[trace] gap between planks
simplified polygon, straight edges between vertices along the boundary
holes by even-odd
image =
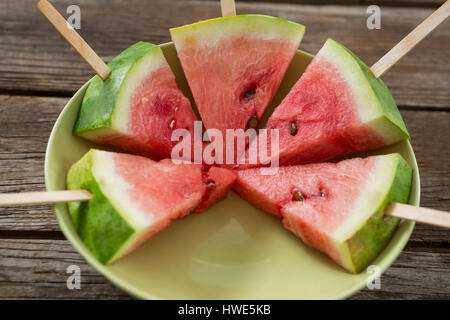
[[[48,90],[50,91],[42,90],[37,90],[29,89],[31,90],[21,89],[0,89],[0,95],[9,96],[14,96],[37,97],[60,98],[70,98],[77,92],[75,91],[54,91]]]
[[[18,230],[0,230],[0,239],[9,240],[44,240],[67,241],[62,232],[58,231]],[[409,241],[403,250],[409,252],[420,252],[443,253],[450,253],[450,243],[440,242],[435,241],[431,242],[421,241]]]
[[[240,3],[253,3],[257,2],[268,3],[281,3],[299,5],[314,5],[318,6],[327,5],[340,5],[344,6],[355,5],[363,6],[376,5],[386,7],[390,7],[411,8],[415,7],[426,8],[436,8],[440,6],[445,1],[439,0],[277,0],[240,0],[237,4],[238,7]],[[201,2],[207,2],[218,1],[216,0],[188,0],[186,1]]]
[[[18,97],[22,96],[27,97],[37,97],[60,98],[66,98],[70,99],[77,92],[67,91],[44,91],[36,90],[38,91],[30,90],[25,90],[17,89],[19,90],[0,89],[0,95],[7,96],[14,96]],[[438,111],[446,112],[450,112],[450,106],[446,107],[439,107],[429,106],[431,107],[423,106],[406,106],[398,105],[398,110],[417,111],[433,111],[440,112]]]
[[[67,240],[61,231],[50,231],[28,230],[0,230],[0,239],[7,239],[15,240],[13,239],[32,240]]]

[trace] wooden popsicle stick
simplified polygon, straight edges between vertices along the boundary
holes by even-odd
[[[33,205],[46,204],[66,202],[72,202],[87,201],[91,199],[92,195],[89,191],[83,190],[65,190],[63,191],[32,192],[16,193],[8,193],[0,194],[0,207],[9,206],[20,206]]]
[[[412,49],[432,31],[450,15],[450,0],[447,0],[443,5],[434,12],[420,24],[379,60],[370,68],[377,79],[388,70],[398,61]]]
[[[105,63],[83,39],[69,24],[59,12],[55,9],[51,3],[46,0],[39,0],[38,7],[41,12],[49,21],[70,44],[102,79],[106,80],[111,72],[110,68]]]
[[[8,193],[0,194],[0,207],[21,206],[70,202],[88,201],[92,198],[92,194],[86,190],[65,190],[61,191],[32,192],[16,193]],[[385,214],[395,217],[403,219],[415,221],[426,224],[443,227],[450,228],[450,213],[448,212],[441,211],[404,204],[396,203],[391,203],[385,210]]]
[[[235,2],[234,0],[221,0],[221,8],[222,16],[225,17],[236,15]]]
[[[385,214],[395,217],[419,222],[436,226],[450,228],[450,212],[439,211],[437,210],[419,207],[409,205],[405,204],[395,203],[391,203],[385,210]]]

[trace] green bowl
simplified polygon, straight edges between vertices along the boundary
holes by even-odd
[[[170,227],[155,236],[131,254],[109,266],[105,266],[99,263],[80,239],[71,221],[66,204],[55,204],[56,217],[65,236],[90,265],[116,285],[136,297],[148,299],[336,299],[348,297],[366,286],[370,273],[351,274],[332,262],[328,257],[306,245],[283,227],[279,221],[247,203],[234,193],[230,193],[226,199],[202,214],[192,215],[183,221],[174,221]],[[45,175],[47,190],[62,190],[66,188],[66,174],[70,166],[95,145],[72,134],[72,129],[88,82],[69,101],[57,120],[51,134],[46,154]],[[389,244],[373,263],[382,273],[393,263],[406,244],[414,227],[414,222],[405,221],[399,227]],[[284,80],[269,109],[273,109],[301,75],[313,56],[298,50]],[[419,205],[420,190],[418,166],[409,140],[375,152],[380,153],[400,152],[414,170],[414,176],[409,204]],[[168,61],[176,75],[178,85],[193,102],[172,42],[161,46]]]

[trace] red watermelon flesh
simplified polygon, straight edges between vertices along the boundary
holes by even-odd
[[[211,167],[208,171],[203,173],[203,181],[205,188],[205,193],[200,204],[195,208],[193,212],[196,213],[200,212],[210,207],[216,203],[224,199],[233,186],[236,179],[236,174],[232,171],[227,169],[216,167]]]
[[[192,207],[197,201],[199,194],[202,198],[204,194],[204,190],[201,174],[201,166],[192,164],[174,164],[170,159],[166,159],[159,162],[154,162],[147,158],[124,154],[113,154],[115,168],[118,174],[127,184],[131,189],[140,191],[130,194],[131,200],[143,208],[152,208],[152,215],[164,215],[172,219],[181,218],[190,212],[184,209],[180,211],[180,207],[187,208]]]
[[[279,165],[319,162],[358,152],[371,150],[397,142],[408,137],[406,129],[394,101],[388,90],[380,80],[375,78],[357,58],[345,48],[330,39],[312,61],[304,73],[269,119],[266,128],[269,132],[275,129],[279,131]],[[247,162],[249,155],[257,152],[257,142],[248,147]]]
[[[69,169],[67,181],[69,189],[83,189],[92,192],[93,198],[87,202],[69,203],[69,209],[75,226],[80,236],[91,251],[102,263],[107,264],[131,252],[145,241],[168,226],[172,220],[185,218],[189,213],[202,211],[224,198],[236,178],[234,172],[219,168],[211,168],[208,172],[204,172],[201,165],[191,164],[176,164],[169,159],[156,162],[146,157],[103,151],[93,149]],[[214,181],[214,185],[207,184]]]
[[[218,129],[225,138],[226,129],[241,129],[256,128],[265,110],[275,93],[302,38],[305,27],[282,19],[258,15],[243,15],[209,20],[178,28],[171,29],[171,34],[177,50],[178,55],[204,125],[206,129]],[[236,163],[236,155],[239,149],[234,147],[234,163]],[[226,148],[224,148],[224,163],[226,158]]]
[[[86,91],[74,131],[78,135],[98,143],[112,145],[126,151],[159,159],[171,157],[171,150],[178,141],[171,141],[172,133],[178,129],[184,129],[188,131],[193,139],[194,122],[196,118],[189,101],[178,88],[175,80],[175,76],[167,62],[160,47],[144,42],[140,42],[125,50],[111,61],[109,65],[112,71],[108,79],[104,81],[98,77],[94,77]],[[182,155],[186,159],[190,159],[190,155]]]
[[[236,38],[223,40],[214,47],[202,50],[195,48],[181,49],[178,53],[188,80],[205,127],[219,129],[224,135],[226,129],[233,129],[240,128],[245,130],[251,117],[256,116],[258,120],[262,117],[265,109],[276,91],[290,61],[295,47],[291,44],[276,40],[268,41],[261,45],[260,39],[247,39],[241,36]],[[243,58],[230,61],[230,51],[234,56]]]
[[[158,159],[170,157],[172,148],[179,141],[171,141],[172,132],[177,129],[184,129],[190,132],[192,138],[194,137],[193,130],[195,121],[197,120],[188,100],[181,92],[178,88],[175,82],[175,78],[168,64],[166,63],[162,66],[153,72],[144,80],[133,94],[127,127],[128,134],[124,135],[122,134],[102,137],[98,142],[113,145],[125,150],[138,154],[150,156]],[[186,154],[181,156],[185,158]]]
[[[356,187],[366,179],[370,172],[373,160],[357,159],[349,163],[344,162],[340,164],[335,164],[323,163],[298,166],[290,166],[277,168],[276,174],[262,175],[259,168],[254,168],[246,170],[240,170],[236,171],[238,177],[234,188],[239,194],[243,198],[259,208],[277,217],[281,218],[281,209],[290,203],[294,201],[293,194],[298,189],[308,199],[308,203],[312,202],[318,210],[323,211],[320,205],[326,206],[330,205],[329,201],[325,201],[321,194],[328,195],[328,200],[335,194],[334,190],[329,190],[330,185],[337,189],[347,188],[347,186],[351,186]],[[335,204],[345,212],[346,206],[351,204],[348,200],[356,196],[353,190],[344,190],[340,198],[335,198],[335,200],[340,202]],[[347,172],[352,171],[352,166],[360,166],[359,170],[353,175],[347,175]],[[322,224],[327,228],[335,227],[326,225],[333,222],[325,220]]]
[[[69,203],[69,209],[75,226],[80,236],[91,251],[101,262],[107,264],[127,254],[132,251],[146,240],[168,226],[172,220],[183,218],[200,204],[205,193],[205,188],[203,183],[201,166],[190,164],[173,164],[171,160],[156,162],[148,158],[133,155],[109,152],[92,149],[80,160],[71,167],[68,174],[68,189],[80,189],[89,190],[93,195],[92,199],[84,203]]]
[[[175,199],[181,198],[185,201],[190,201],[187,195],[196,194],[201,190],[202,194],[201,201],[195,208],[181,215],[175,211],[171,216],[175,219],[182,218],[191,212],[200,213],[223,199],[231,189],[236,179],[236,174],[232,171],[224,168],[212,167],[207,171],[202,171],[199,177],[197,171],[201,170],[202,166],[195,164],[175,164],[169,159],[165,159],[158,162],[149,163],[146,158],[140,158],[140,163],[134,159],[134,166],[132,167],[126,163],[126,157],[120,155],[121,164],[116,165],[116,169],[121,170],[121,177],[127,181],[132,187],[136,186],[140,186],[141,193],[133,195],[133,199],[138,203],[142,203],[146,206],[152,205],[157,211],[164,212],[171,212],[172,206],[179,207],[181,202]],[[162,196],[157,197],[157,202],[149,197],[148,194],[172,194],[173,198],[169,199]],[[149,165],[153,166],[154,170],[146,170]],[[142,187],[146,182],[148,186]],[[151,180],[156,182],[149,183]]]
[[[273,175],[263,175],[260,168],[255,168],[237,171],[238,177],[234,188],[245,200],[277,217],[282,219],[284,226],[313,247],[328,254],[331,258],[352,272],[359,272],[385,247],[398,223],[398,219],[383,215],[383,208],[392,201],[405,203],[408,199],[411,183],[412,170],[403,158],[398,154],[349,159],[336,163],[321,163],[275,168]]]
[[[357,151],[372,149],[383,145],[382,138],[363,124],[350,106],[355,105],[350,88],[331,63],[317,58],[312,62],[309,70],[292,89],[290,93],[272,115],[266,126],[267,130],[279,129],[280,152],[281,164],[288,163],[298,163],[319,162]],[[290,124],[294,119],[297,132],[293,137],[290,133]],[[295,144],[296,149],[288,147]]]
[[[173,164],[171,160],[166,159],[159,162],[154,162],[147,158],[124,154],[113,154],[114,167],[117,173],[130,189],[136,192],[129,192],[129,199],[139,207],[141,212],[147,215],[149,220],[154,220],[153,226],[143,233],[129,249],[123,254],[125,255],[134,250],[149,238],[167,227],[172,220],[185,218],[201,200],[204,195],[204,186],[201,179],[201,166],[190,164]]]

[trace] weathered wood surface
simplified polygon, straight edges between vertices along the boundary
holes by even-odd
[[[426,7],[436,7],[440,5],[445,1],[441,0],[245,0],[245,2],[260,2],[283,3],[301,4],[324,5],[362,5],[369,6],[367,5],[390,6],[403,6]],[[216,0],[195,0],[198,1],[218,1]]]
[[[0,299],[29,299],[33,298],[44,299],[96,299],[100,297],[104,299],[111,299],[130,298],[128,295],[109,282],[101,275],[88,265],[84,260],[72,247],[66,240],[10,240],[0,239]],[[66,269],[71,265],[80,266],[81,280],[81,288],[71,290],[67,289],[67,279],[69,275]]]
[[[0,2],[0,92],[21,92],[60,95],[70,95],[92,76],[92,71],[43,17],[38,13],[33,0],[19,0]],[[381,30],[369,30],[366,26],[366,6],[321,6],[241,2],[237,1],[237,13],[260,13],[278,16],[307,25],[307,32],[300,49],[315,53],[329,36],[350,48],[368,64],[372,64],[432,12],[433,8],[382,7]],[[158,43],[170,41],[168,28],[221,15],[218,1],[115,0],[101,0],[97,1],[77,0],[81,10],[81,34],[94,49],[107,61],[132,43],[142,40]],[[450,21],[446,21],[383,77],[390,88],[399,105],[415,107],[429,107],[449,109],[450,101],[449,57],[450,43],[447,38],[450,31]],[[64,13],[68,5],[73,4],[73,0],[54,0],[54,4],[59,11]]]
[[[109,299],[130,299],[128,295],[112,285],[102,276],[94,270],[78,255],[66,240],[12,240],[0,239],[0,299],[15,299],[19,298],[28,299],[36,298],[55,299],[96,299],[100,298]],[[364,290],[352,297],[354,299],[377,299],[381,298],[402,299],[433,299],[450,297],[450,253],[409,252],[405,250],[394,264],[381,276],[381,288],[374,290]],[[71,265],[76,265],[80,267],[81,273],[81,288],[71,290],[67,289],[67,268]]]

